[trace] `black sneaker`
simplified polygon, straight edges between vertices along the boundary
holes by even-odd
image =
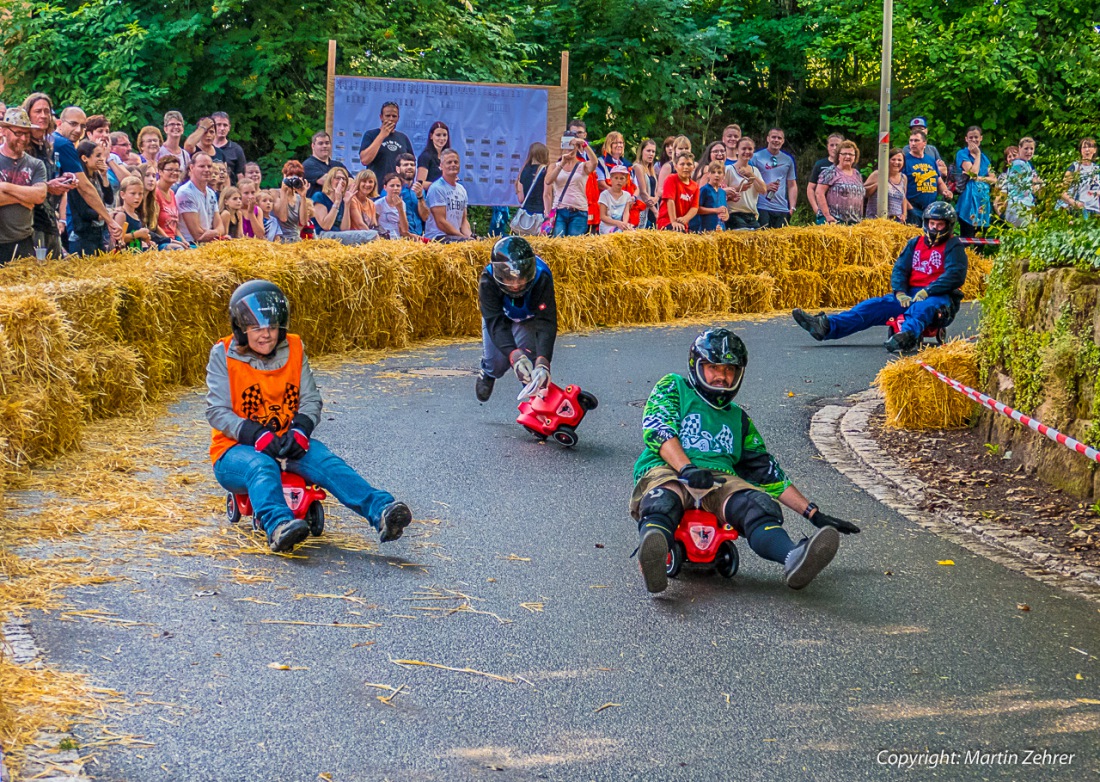
[[[402,535],[404,530],[412,520],[412,513],[406,504],[398,501],[387,505],[382,512],[380,522],[380,542],[389,542],[399,539]]]
[[[669,551],[668,544],[665,536],[661,531],[654,529],[648,529],[642,538],[638,552],[638,558],[646,589],[651,593],[661,593],[667,588],[668,580],[666,568]]]
[[[802,540],[787,556],[784,566],[785,583],[792,589],[801,589],[812,581],[815,576],[831,562],[837,552],[839,544],[839,534],[835,527],[828,526],[820,529],[810,538]]]
[[[813,316],[809,315],[802,310],[797,308],[792,311],[792,316],[798,325],[808,332],[815,340],[820,341],[824,340],[828,335],[830,330],[828,316],[822,313]]]
[[[309,524],[305,520],[293,518],[283,522],[275,527],[268,535],[269,548],[274,552],[280,552],[289,551],[310,535]]]
[[[896,353],[904,355],[915,352],[918,347],[918,339],[910,332],[902,330],[898,332],[889,338],[883,345],[889,353]]]
[[[495,383],[495,379],[487,375],[482,369],[479,373],[475,386],[476,399],[481,402],[485,402],[490,399]]]

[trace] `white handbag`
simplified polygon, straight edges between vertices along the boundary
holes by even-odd
[[[539,186],[540,180],[546,170],[544,165],[537,173],[527,194],[522,205],[510,222],[510,230],[513,235],[528,236],[539,235],[542,224],[546,218],[540,213],[531,213],[526,210],[527,203],[535,189]]]

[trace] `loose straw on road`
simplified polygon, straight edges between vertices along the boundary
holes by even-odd
[[[1082,443],[1000,402],[943,374],[924,362],[920,362],[920,366],[951,387],[977,402],[1022,424],[1039,433],[1100,464],[1100,451]]]

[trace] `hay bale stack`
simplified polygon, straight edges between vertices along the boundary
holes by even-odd
[[[671,319],[675,308],[672,296],[670,279],[663,277],[646,277],[627,280],[624,284],[603,285],[599,287],[601,298],[597,317],[599,322],[609,325],[637,323],[659,323]]]
[[[691,317],[711,313],[727,313],[730,309],[731,297],[730,288],[715,276],[708,274],[688,274],[671,280],[670,288],[673,301],[673,318]]]
[[[865,299],[885,295],[890,292],[890,275],[892,267],[881,265],[875,266],[851,266],[841,267],[825,277],[825,307],[849,307]]]
[[[757,232],[749,231],[722,231],[713,235],[718,264],[718,272],[723,278],[728,279],[736,275],[758,273],[765,270],[765,262],[760,248],[764,246],[753,240]]]
[[[773,299],[773,304],[776,309],[785,310],[796,308],[817,308],[822,304],[826,282],[824,276],[817,272],[804,270],[778,272],[775,276],[775,293]]]
[[[923,361],[946,375],[970,387],[975,387],[979,380],[976,349],[972,343],[956,340],[939,347],[923,350],[918,354],[888,363],[879,373],[874,382],[884,393],[887,426],[908,429],[954,429],[966,427],[977,406],[967,397],[951,388],[919,365]]]
[[[987,279],[992,270],[993,264],[992,259],[972,249],[967,249],[968,271],[965,283],[962,288],[963,295],[965,300],[976,300],[981,298],[985,290]]]
[[[142,370],[143,360],[136,350],[128,346],[116,344],[94,344],[75,351],[73,358],[73,370],[76,390],[82,399],[86,418],[90,420],[115,416],[134,412],[140,408],[145,396],[146,378]]]
[[[767,274],[747,274],[736,276],[730,279],[728,283],[730,294],[730,311],[739,314],[750,314],[770,312],[773,308],[773,302],[775,287],[775,280]]]

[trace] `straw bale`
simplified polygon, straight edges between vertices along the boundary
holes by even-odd
[[[114,341],[121,337],[121,322],[119,316],[120,297],[117,287],[111,280],[100,278],[57,281],[44,284],[41,288],[42,294],[54,301],[70,329],[73,343],[79,346],[93,342]]]
[[[142,358],[132,347],[115,344],[95,344],[77,351],[73,358],[73,369],[76,381],[76,389],[85,401],[88,419],[104,418],[133,412],[140,407],[145,395],[145,377],[142,371]]]
[[[18,470],[69,451],[80,443],[81,427],[84,417],[84,401],[72,383],[30,381],[25,381],[13,392],[0,398],[0,459],[11,468]]]
[[[785,310],[796,308],[815,308],[822,305],[825,286],[825,277],[817,272],[805,270],[783,271],[774,275],[776,287],[773,304],[776,309]]]
[[[671,281],[665,277],[646,277],[627,280],[625,283],[600,286],[601,306],[597,313],[598,322],[608,325],[635,323],[658,323],[671,319],[675,308],[671,291]]]
[[[962,289],[965,300],[976,300],[981,298],[985,290],[987,279],[992,270],[993,264],[992,259],[974,250],[967,249],[968,263],[968,273]]]
[[[729,287],[714,275],[702,274],[688,274],[671,280],[671,292],[674,308],[673,317],[679,318],[711,313],[729,313],[731,299]]]
[[[976,387],[979,378],[975,345],[961,340],[954,340],[942,346],[923,350],[918,354],[890,362],[880,371],[874,382],[884,392],[887,426],[908,429],[954,429],[966,427],[977,406],[967,397],[951,388],[919,365],[922,360],[946,375],[970,387]]]
[[[759,243],[754,238],[756,231],[719,231],[712,236],[716,248],[720,273],[726,278],[741,274],[755,273],[765,270]]]
[[[882,265],[876,266],[848,266],[840,268],[825,277],[825,306],[834,307],[849,307],[865,299],[885,295],[890,292],[890,274],[893,267]]]
[[[22,379],[71,383],[71,377],[67,370],[66,358],[70,347],[69,333],[55,304],[40,292],[28,288],[26,292],[14,292],[0,291],[0,328],[10,353],[10,363],[4,367],[5,372]]]
[[[747,274],[732,277],[728,282],[730,293],[730,311],[739,314],[764,313],[772,310],[775,287],[775,280],[767,274]]]

